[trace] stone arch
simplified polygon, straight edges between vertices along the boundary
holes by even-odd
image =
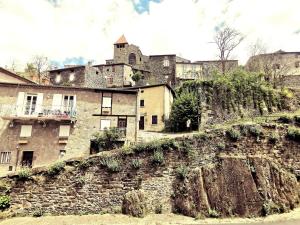
[[[129,64],[131,65],[135,65],[136,63],[136,55],[134,53],[130,53],[129,56]]]

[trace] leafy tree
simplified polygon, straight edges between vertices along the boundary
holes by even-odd
[[[183,131],[187,130],[186,123],[190,118],[191,121],[191,126],[189,126],[193,129],[197,129],[198,123],[198,110],[197,97],[195,93],[191,92],[183,92],[175,99],[172,105],[172,108],[169,121],[169,129],[172,131]]]
[[[138,71],[134,73],[131,78],[132,78],[133,81],[138,82],[141,78],[142,77],[140,72]]]

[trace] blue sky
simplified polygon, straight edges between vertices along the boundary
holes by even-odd
[[[159,3],[163,0],[136,0],[138,1],[132,0],[135,10],[139,13],[143,13],[145,12],[150,13],[149,4],[149,2],[152,2]]]
[[[300,51],[300,18],[299,14],[300,0],[183,0],[25,0],[0,0],[0,23],[3,33],[0,37],[0,66],[8,65],[13,61],[21,66],[25,65],[34,55],[44,55],[61,65],[65,64],[82,63],[92,60],[96,63],[105,63],[105,59],[111,59],[113,55],[113,43],[124,33],[129,43],[137,45],[145,55],[158,54],[176,54],[193,61],[218,59],[216,47],[212,42],[216,28],[221,26],[228,25],[240,31],[245,37],[244,41],[233,53],[232,58],[239,59],[242,64],[246,62],[249,55],[249,45],[258,39],[267,44],[268,51],[272,52],[281,49],[288,51]]]

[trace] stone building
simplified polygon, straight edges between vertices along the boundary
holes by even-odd
[[[300,52],[287,52],[280,50],[273,53],[261,54],[250,57],[245,66],[246,69],[250,71],[259,72],[265,74],[266,78],[271,80],[275,77],[282,77],[282,81],[286,86],[290,87],[299,88],[300,86]]]
[[[175,97],[175,93],[171,87],[167,84],[157,84],[155,85],[139,86],[128,88],[132,90],[132,89],[139,90],[139,105],[138,109],[139,119],[139,130],[150,131],[162,131],[165,127],[165,121],[169,119],[170,112],[174,97]]]
[[[66,158],[88,155],[90,152],[90,143],[94,133],[103,131],[105,128],[114,127],[118,128],[122,135],[120,141],[135,142],[137,137],[138,112],[137,108],[138,94],[137,90],[101,89],[81,88],[75,87],[47,86],[27,84],[0,83],[0,173],[7,173],[7,171],[14,171],[22,166],[30,166],[34,167],[46,165],[55,161],[63,157]]]

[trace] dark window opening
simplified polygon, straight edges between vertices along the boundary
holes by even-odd
[[[158,124],[158,119],[156,115],[155,115],[153,116],[152,117],[152,124],[154,125]]]
[[[144,100],[140,100],[140,107],[144,107]]]
[[[141,90],[141,93],[144,93],[144,90]]]
[[[135,65],[136,63],[136,55],[134,53],[130,53],[129,58],[129,64],[131,65]]]
[[[33,159],[33,151],[24,151],[23,154],[21,163],[23,167],[27,167],[31,168],[32,167]]]
[[[97,70],[96,72],[97,76],[99,73]]]
[[[109,71],[109,68],[106,70]]]

